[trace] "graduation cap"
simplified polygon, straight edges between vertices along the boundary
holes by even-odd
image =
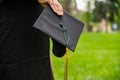
[[[83,29],[84,23],[68,14],[67,12],[64,12],[63,16],[59,16],[55,13],[53,11],[49,5],[42,11],[42,12],[36,21],[33,26],[34,27],[38,29],[48,35],[55,40],[61,44],[67,47],[71,50],[74,51],[76,47],[78,41],[81,33]]]

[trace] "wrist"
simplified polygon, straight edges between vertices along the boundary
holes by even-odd
[[[41,6],[45,7],[48,3],[48,0],[37,0],[39,4],[40,2]]]

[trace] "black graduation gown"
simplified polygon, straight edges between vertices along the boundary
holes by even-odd
[[[50,64],[49,47],[49,37],[43,33],[36,29],[32,27],[32,26],[37,18],[40,14],[43,9],[37,2],[37,0],[5,0],[1,3],[0,8],[0,80],[53,80],[53,78]],[[65,47],[53,40],[53,52],[54,52],[56,56],[60,57],[64,55],[65,51]]]

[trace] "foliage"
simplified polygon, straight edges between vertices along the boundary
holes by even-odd
[[[60,2],[62,5],[64,9],[64,11],[66,11],[72,15],[74,15],[74,12],[78,12],[77,11],[77,9],[76,0],[60,0]],[[75,13],[75,14],[76,14],[77,13]]]
[[[120,48],[119,44],[120,38],[120,33],[101,34],[99,34],[101,33],[83,33],[80,39],[75,52],[74,53],[70,51],[69,52],[69,70],[68,74],[69,78],[68,80],[120,80]],[[64,74],[64,69],[65,61],[64,57],[60,58],[55,57],[52,53],[51,56],[52,54],[53,73],[54,71],[55,80],[63,80]]]
[[[84,20],[87,26],[90,26],[91,25],[92,17],[93,17],[91,12],[90,5],[91,7],[90,1],[88,1],[87,6],[87,11],[85,12],[84,13],[85,20]]]
[[[95,0],[95,9],[93,11],[93,15],[95,15],[93,19],[94,22],[99,21],[103,18],[106,19],[108,19],[108,21],[113,23],[114,21],[115,23],[115,16],[118,15],[119,6],[120,4],[119,0],[111,0],[101,1]]]
[[[117,24],[120,25],[120,0],[115,0],[118,2],[113,4],[117,7],[118,11],[117,9],[117,15],[116,13],[114,20],[115,18],[115,22],[119,23]],[[119,25],[119,27],[120,27],[120,26]]]

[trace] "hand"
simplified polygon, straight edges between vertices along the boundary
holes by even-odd
[[[38,1],[44,8],[48,3],[50,5],[53,11],[59,15],[63,15],[63,9],[61,4],[56,0],[38,0]]]
[[[48,0],[48,4],[50,5],[53,10],[53,11],[59,15],[63,15],[63,9],[61,4],[56,0]]]

